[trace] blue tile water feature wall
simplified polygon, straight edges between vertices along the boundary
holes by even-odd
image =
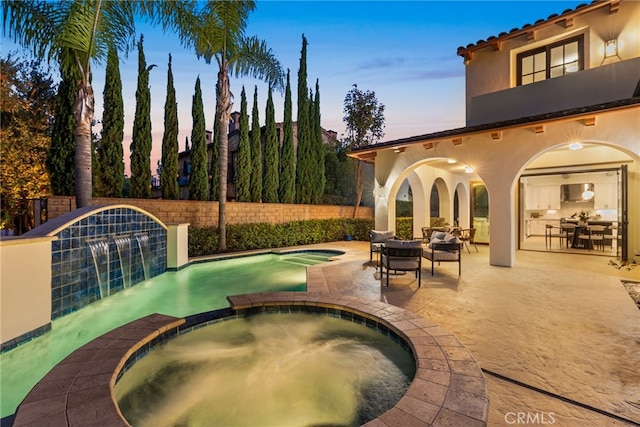
[[[146,279],[135,235],[147,235],[150,253],[148,271],[150,278],[166,271],[167,235],[165,228],[152,217],[140,211],[124,207],[116,207],[97,212],[81,219],[56,233],[58,240],[52,242],[52,320],[77,310],[101,298],[98,276],[89,245],[91,241],[101,240],[108,244],[109,260],[108,282],[104,283],[103,290],[108,287],[107,293],[112,294],[124,289],[124,281],[118,252],[114,238],[128,236],[131,241],[131,286]]]

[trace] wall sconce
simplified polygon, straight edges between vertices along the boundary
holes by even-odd
[[[605,42],[605,55],[604,53],[605,58],[614,57],[612,56],[617,56],[618,52],[617,45],[617,39],[612,39]]]

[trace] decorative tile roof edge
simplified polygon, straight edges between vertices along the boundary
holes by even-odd
[[[408,137],[366,146],[354,150],[348,155],[351,157],[358,157],[356,154],[377,151],[383,149],[405,144],[437,140],[474,133],[494,131],[500,129],[518,126],[529,125],[534,123],[550,121],[558,119],[564,119],[591,113],[600,112],[622,108],[629,107],[640,104],[640,97],[634,97],[616,101],[554,112],[508,120],[477,125],[453,129]]]
[[[111,209],[120,208],[127,208],[141,213],[149,217],[160,225],[163,229],[168,230],[168,227],[159,219],[154,215],[137,206],[125,204],[103,204],[99,205],[90,205],[67,212],[23,234],[24,237],[55,236],[58,232],[74,223],[99,212]]]
[[[462,46],[458,47],[457,51],[457,55],[468,59],[471,52],[501,43],[509,39],[533,32],[543,27],[556,24],[605,6],[611,5],[612,9],[617,10],[617,5],[621,0],[593,0],[590,4],[584,3],[579,5],[574,9],[566,9],[560,14],[553,13],[546,19],[539,19],[533,24],[525,24],[520,28],[513,28],[508,32],[502,32],[497,36],[490,36],[485,40],[481,39],[475,43],[469,43],[466,47]]]

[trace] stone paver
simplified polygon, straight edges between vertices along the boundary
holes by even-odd
[[[420,289],[413,274],[391,277],[389,288],[381,286],[379,274],[368,260],[368,242],[337,242],[318,246],[349,251],[340,261],[312,267],[323,271],[329,292],[370,298],[410,310],[454,335],[471,354],[482,368],[506,377],[620,417],[616,419],[566,402],[489,375],[489,425],[513,425],[519,413],[528,415],[532,425],[544,423],[565,426],[640,425],[640,312],[622,285],[620,280],[640,280],[640,267],[630,271],[618,270],[607,264],[612,257],[521,251],[517,251],[515,267],[507,268],[488,265],[488,246],[477,245],[480,251],[462,254],[462,275],[458,277],[456,264],[443,264],[435,269],[435,276],[423,274]],[[443,415],[433,423],[445,425],[456,418]],[[465,375],[465,366],[452,366],[457,373]],[[431,370],[441,369],[436,360],[431,360]],[[444,349],[453,344],[440,341]]]

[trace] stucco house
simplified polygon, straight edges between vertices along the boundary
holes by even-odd
[[[435,185],[440,216],[452,224],[477,228],[478,240],[489,244],[490,265],[514,266],[517,250],[524,248],[529,238],[540,233],[540,225],[565,218],[580,210],[610,221],[615,229],[617,255],[627,260],[640,256],[640,35],[640,2],[627,0],[604,0],[582,5],[459,48],[457,53],[463,60],[466,71],[466,127],[388,141],[354,150],[351,156],[374,164],[375,228],[395,231],[397,193],[406,180],[411,187],[413,198],[413,227],[415,236],[419,236],[421,227],[429,225],[431,193]],[[571,183],[593,191],[584,201],[568,196]]]

